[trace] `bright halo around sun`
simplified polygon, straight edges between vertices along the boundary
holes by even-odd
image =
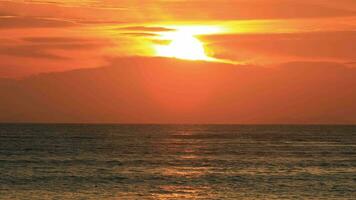
[[[168,45],[160,45],[156,47],[156,53],[160,56],[168,57],[172,57],[181,59],[194,60],[206,60],[209,58],[206,54],[203,45],[198,39],[191,35],[183,33],[177,33]]]
[[[171,57],[180,59],[193,60],[205,60],[210,61],[215,60],[207,55],[204,46],[204,44],[195,36],[209,33],[209,29],[205,28],[197,27],[174,27],[177,31],[167,32],[165,33],[158,39],[171,41],[166,45],[156,45],[155,47],[156,55],[166,57]]]

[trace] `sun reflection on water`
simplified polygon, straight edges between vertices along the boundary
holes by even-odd
[[[210,189],[207,187],[201,187],[183,186],[164,185],[160,187],[161,190],[166,192],[153,195],[154,199],[159,200],[178,199],[198,199],[199,197],[204,196],[208,198],[212,198],[212,196],[206,196],[206,191]]]

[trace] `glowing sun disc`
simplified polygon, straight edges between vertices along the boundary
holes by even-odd
[[[175,33],[170,35],[168,39],[172,41],[167,45],[158,45],[155,47],[156,53],[158,56],[169,57],[191,60],[208,60],[210,59],[206,54],[204,47],[201,41],[200,41],[193,35],[187,33],[175,32]]]

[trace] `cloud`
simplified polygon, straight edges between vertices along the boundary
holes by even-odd
[[[0,44],[5,45],[14,44],[12,43],[16,42],[16,40],[4,38],[0,38]]]
[[[98,42],[98,40],[80,38],[78,37],[51,37],[40,36],[36,37],[28,37],[22,38],[22,40],[34,43],[71,43],[85,43]]]
[[[351,61],[356,59],[356,55],[353,44],[356,43],[356,32],[352,31],[335,31],[325,32],[321,31],[319,32],[291,33],[251,34],[212,35],[202,37],[203,40],[207,42],[209,48],[217,51],[215,55],[225,58],[236,60],[254,60],[254,58],[260,58],[263,60],[279,60],[281,61],[291,59],[337,60],[342,61],[348,60]]]
[[[0,17],[0,29],[25,28],[53,28],[64,27],[77,26],[79,25],[75,23],[70,21],[55,19],[43,18],[29,17],[7,16],[5,17]]]
[[[151,37],[158,36],[158,34],[152,33],[135,32],[129,32],[131,33],[119,33],[122,35],[137,37]]]
[[[1,42],[0,47],[0,77],[22,77],[43,72],[58,71],[63,71],[81,68],[86,68],[95,67],[105,62],[102,51],[113,46],[112,42],[109,40],[96,38],[76,37],[61,37],[40,36],[36,37],[28,37],[12,39],[0,39]]]
[[[36,48],[41,49],[49,49],[47,50],[54,49],[70,50],[83,49],[93,49],[111,46],[113,45],[111,41],[108,39],[90,38],[68,37],[25,37],[27,38],[22,38],[23,41],[31,43],[29,44],[24,43],[24,46],[29,46],[36,49]]]
[[[0,55],[3,55],[19,57],[26,57],[40,59],[67,59],[70,57],[59,56],[52,51],[57,50],[67,50],[65,51],[81,50],[96,49],[105,47],[113,45],[109,41],[98,39],[81,38],[73,37],[27,37],[22,39],[22,41],[13,43],[12,44],[8,42],[0,46]]]
[[[134,31],[151,32],[160,32],[175,31],[175,29],[168,28],[162,27],[157,27],[141,26],[129,26],[125,27],[122,27],[117,29],[117,30],[130,31]]]
[[[356,61],[352,61],[350,62],[343,63],[346,65],[356,66]]]
[[[204,1],[178,1],[168,2],[161,7],[164,7],[163,11],[169,11],[174,18],[182,19],[193,18],[197,20],[221,20],[256,19],[280,19],[303,18],[339,17],[342,16],[355,16],[356,14],[355,10],[333,6],[323,3],[316,4],[306,0],[297,1],[281,0],[239,0],[235,1],[223,0],[218,2],[206,0]]]
[[[303,18],[346,16],[354,16],[356,12],[343,9],[338,9],[321,5],[316,5],[306,1],[278,1],[274,0],[269,2],[263,1],[225,1],[219,2],[218,8],[214,1],[209,1],[205,4],[200,2],[190,2],[195,5],[185,5],[184,10],[180,10],[181,17],[194,15],[194,13],[198,7],[201,12],[195,13],[196,17],[204,18],[208,19],[209,18],[225,20],[238,19],[280,19]]]
[[[12,15],[8,13],[3,11],[0,11],[0,17],[4,17]]]
[[[0,46],[0,55],[4,55],[18,57],[40,58],[47,59],[66,59],[65,57],[59,56],[48,52],[42,47],[30,45],[24,45],[22,46]]]
[[[132,57],[112,59],[111,64],[105,67],[92,69],[84,69],[59,73],[42,74],[19,80],[0,80],[0,92],[3,96],[0,100],[0,121],[5,122],[112,122],[123,123],[298,123],[356,123],[355,88],[355,81],[356,70],[337,63],[311,62],[295,62],[269,68],[261,66],[245,66],[215,63],[185,61],[165,58],[148,58]]]
[[[103,2],[99,1],[89,1],[81,2],[73,1],[61,3],[49,3],[45,1],[29,2],[11,2],[13,1],[0,2],[0,10],[6,11],[16,15],[33,17],[38,16],[50,18],[77,19],[83,19],[94,22],[99,21],[105,22],[105,19],[111,19],[106,22],[110,22],[143,23],[159,21],[200,21],[223,20],[262,19],[275,19],[337,17],[346,16],[355,16],[356,12],[352,2],[340,1],[334,2],[299,0],[301,1],[285,0],[221,0],[217,1],[211,0],[187,1],[124,1],[115,1],[107,0]]]
[[[143,26],[127,26],[125,27],[121,27],[116,29],[114,29],[119,31],[121,35],[124,35],[136,37],[153,37],[159,35],[159,32],[162,32],[175,31],[175,29],[168,28],[162,27]]]
[[[96,44],[71,44],[59,43],[57,44],[34,44],[30,45],[24,44],[25,45],[7,46],[0,46],[0,55],[4,55],[18,57],[26,57],[40,59],[69,59],[69,57],[60,56],[55,54],[52,50],[77,50],[84,49],[82,50],[92,49],[100,47],[100,45]]]

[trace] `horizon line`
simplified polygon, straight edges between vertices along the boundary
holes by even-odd
[[[0,122],[0,125],[141,125],[145,126],[164,125],[202,125],[233,126],[356,126],[356,123],[130,123],[110,122]]]

